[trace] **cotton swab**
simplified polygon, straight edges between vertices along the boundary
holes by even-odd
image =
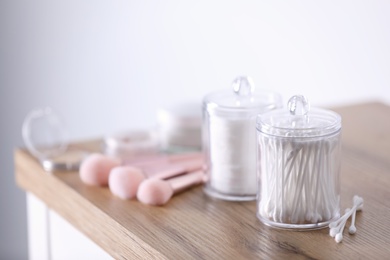
[[[140,202],[150,205],[159,206],[166,204],[173,195],[178,193],[188,188],[204,182],[205,176],[203,171],[196,171],[166,180],[152,179],[148,179],[142,182],[139,187],[137,194],[137,197]]]
[[[343,222],[341,225],[341,226],[338,233],[336,234],[335,239],[336,242],[339,243],[343,240],[343,233],[342,235],[346,222]]]
[[[356,212],[356,210],[353,212],[351,224],[349,228],[349,234],[355,234],[357,230],[355,226]]]
[[[325,140],[317,140],[299,141],[284,139],[279,140],[262,136],[263,140],[260,144],[260,151],[262,151],[263,157],[267,161],[262,162],[262,171],[261,200],[259,206],[259,214],[265,218],[277,223],[308,224],[328,221],[338,215],[339,194],[337,186],[334,181],[338,172],[332,163],[338,155],[338,148],[337,136],[331,137]]]
[[[330,223],[329,226],[330,230],[329,233],[331,237],[335,237],[335,242],[339,243],[343,240],[343,236],[342,234],[347,221],[352,214],[352,218],[351,225],[349,228],[349,234],[355,234],[356,232],[355,222],[356,216],[356,211],[358,211],[362,210],[363,204],[363,198],[360,197],[356,195],[353,198],[353,205],[352,209],[347,208],[344,215],[337,220]]]
[[[343,231],[345,227],[346,221],[342,221],[337,228],[338,230],[338,231],[335,236],[335,240],[338,244],[339,243],[342,241],[343,237]],[[345,214],[351,214],[349,213],[353,211],[353,208],[352,210],[348,208],[345,210]]]
[[[353,213],[352,218],[351,224],[349,228],[349,234],[355,234],[357,230],[355,224],[356,217],[356,213],[357,211],[361,211],[363,207],[363,198],[359,197],[360,196],[355,195],[353,199],[354,203],[356,206],[356,207]]]

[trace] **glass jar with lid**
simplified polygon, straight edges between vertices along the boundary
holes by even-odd
[[[206,158],[206,166],[207,180],[205,186],[205,192],[210,196],[226,200],[240,201],[256,199],[256,129],[255,124],[257,115],[264,112],[281,107],[281,98],[279,94],[269,91],[255,91],[254,85],[250,77],[239,77],[234,80],[232,90],[221,91],[209,94],[203,99],[203,146]]]
[[[258,180],[257,216],[264,223],[272,227],[299,229],[314,229],[327,226],[331,221],[339,217],[340,191],[339,175],[340,171],[340,155],[341,117],[332,111],[318,108],[311,108],[307,99],[303,96],[293,96],[288,103],[288,109],[280,109],[257,116],[258,158],[257,162]]]

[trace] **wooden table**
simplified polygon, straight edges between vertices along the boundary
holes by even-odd
[[[242,259],[287,258],[346,259],[390,259],[390,107],[379,103],[368,103],[333,109],[341,114],[343,120],[341,182],[342,210],[352,205],[352,198],[355,193],[364,198],[364,211],[357,214],[357,233],[351,236],[345,229],[343,242],[338,244],[328,235],[329,229],[302,232],[273,229],[262,224],[255,216],[256,206],[255,202],[238,203],[218,200],[207,197],[203,192],[202,187],[196,187],[171,199],[169,203],[163,207],[146,206],[136,201],[123,201],[113,196],[107,188],[89,187],[80,182],[78,172],[47,174],[30,154],[22,149],[15,150],[16,178],[19,187],[34,194],[116,259],[137,259],[141,258],[170,259]],[[75,145],[96,149],[92,144],[80,143]]]

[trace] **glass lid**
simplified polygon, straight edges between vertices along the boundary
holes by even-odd
[[[64,125],[57,114],[50,108],[47,107],[46,108],[33,110],[26,117],[23,123],[22,130],[23,139],[26,146],[30,153],[38,159],[46,171],[63,170],[77,170],[82,160],[87,156],[87,152],[77,149],[68,149],[68,134]]]
[[[68,144],[66,131],[62,122],[54,111],[51,108],[47,107],[46,108],[33,110],[27,116],[24,121],[22,131],[24,142],[29,151],[36,157],[40,159],[45,159],[54,157],[64,152],[67,148]]]
[[[279,107],[281,103],[281,99],[280,95],[275,92],[269,91],[256,91],[253,81],[250,77],[246,76],[240,76],[235,79],[232,84],[232,90],[228,90],[215,92],[208,95],[204,98],[204,105],[208,106],[208,108],[224,110],[249,111],[256,111],[259,109],[273,109]]]
[[[311,137],[322,136],[338,132],[341,128],[341,117],[336,113],[332,111],[318,108],[311,108],[308,100],[305,96],[297,95],[290,98],[288,102],[288,109],[279,109],[259,115],[257,119],[257,129],[261,132],[272,135],[284,137]]]

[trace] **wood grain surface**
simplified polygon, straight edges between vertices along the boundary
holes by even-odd
[[[163,207],[146,206],[135,200],[125,201],[113,196],[107,188],[89,187],[81,182],[77,172],[59,172],[51,175],[43,171],[39,163],[23,149],[15,149],[15,166],[17,184],[23,189],[34,194],[95,242],[116,259],[286,259],[390,259],[390,107],[380,103],[367,103],[332,109],[341,114],[343,120],[341,182],[342,210],[352,205],[352,198],[355,193],[364,198],[364,210],[356,215],[357,234],[351,236],[345,229],[343,242],[338,244],[328,235],[329,229],[299,232],[274,229],[264,225],[255,217],[256,202],[230,202],[213,199],[204,194],[202,187],[197,187],[174,197]],[[94,151],[100,148],[99,142],[84,142],[73,145]]]

